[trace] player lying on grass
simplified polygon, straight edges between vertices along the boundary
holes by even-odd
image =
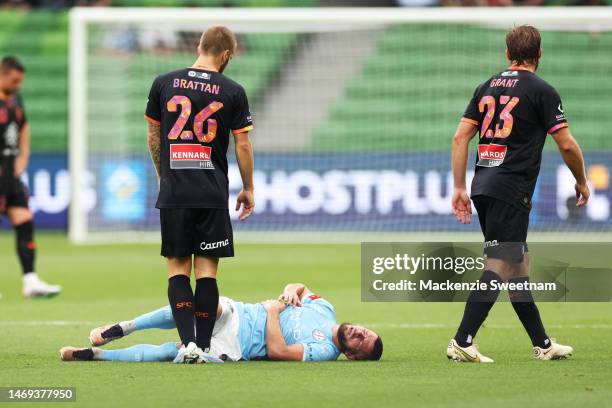
[[[337,324],[334,307],[329,302],[314,294],[304,284],[288,284],[278,300],[270,300],[257,304],[251,304],[235,301],[226,297],[221,297],[213,332],[210,354],[229,361],[266,359],[285,361],[334,361],[342,353],[350,360],[379,360],[383,351],[382,339],[376,333],[364,327],[347,323]],[[60,350],[61,359],[65,361],[92,360],[136,362],[163,361],[183,362],[181,352],[190,353],[194,352],[180,347],[181,343],[169,342],[159,346],[143,344],[124,349],[104,350],[97,347],[130,334],[135,331],[150,329],[175,329],[171,308],[167,306],[128,321],[96,328],[90,334],[90,341],[94,348],[83,348],[65,347]],[[199,357],[188,362],[201,363],[209,360]]]

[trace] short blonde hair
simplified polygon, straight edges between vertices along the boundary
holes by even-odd
[[[198,51],[202,54],[218,56],[228,49],[232,55],[236,51],[237,43],[236,38],[233,32],[224,26],[212,26],[202,34],[198,47]]]

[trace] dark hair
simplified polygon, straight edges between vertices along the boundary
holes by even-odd
[[[375,361],[380,360],[381,357],[383,352],[383,344],[382,340],[380,336],[378,336],[374,343],[372,350],[368,356],[367,355],[367,360]]]
[[[506,36],[506,44],[508,51],[508,56],[512,62],[521,65],[525,63],[528,63],[536,65],[540,56],[539,52],[541,44],[541,37],[539,32],[535,27],[527,25],[523,25],[514,28]]]
[[[18,58],[17,58],[13,56],[6,56],[2,59],[0,67],[3,72],[7,72],[12,70],[16,70],[20,72],[25,72],[25,67]]]

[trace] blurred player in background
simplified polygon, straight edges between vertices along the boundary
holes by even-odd
[[[508,69],[492,77],[477,88],[454,137],[452,152],[452,166],[454,178],[452,205],[454,214],[462,224],[470,223],[471,203],[466,188],[465,176],[469,142],[479,130],[478,155],[471,190],[471,198],[476,208],[485,242],[484,249],[487,259],[486,268],[480,280],[489,289],[470,292],[459,329],[447,348],[447,358],[468,362],[494,362],[479,352],[473,343],[474,338],[499,295],[488,283],[506,281],[519,284],[529,283],[529,261],[526,241],[532,197],[539,172],[543,147],[548,133],[552,135],[566,164],[576,179],[575,188],[578,208],[587,204],[589,194],[582,152],[569,130],[560,97],[554,88],[535,74],[542,54],[540,33],[535,27],[520,25],[506,35],[506,57],[511,62]],[[546,333],[532,295],[526,285],[524,290],[509,290],[509,296],[515,311],[532,341],[535,359],[543,360],[565,358],[573,352],[573,348],[553,342]]]
[[[278,300],[270,300],[257,304],[249,304],[222,297],[219,305],[212,340],[211,353],[231,361],[267,359],[282,361],[335,361],[343,352],[349,360],[379,360],[383,352],[383,344],[380,336],[365,327],[347,323],[337,324],[335,310],[331,303],[310,291],[304,284],[287,284]],[[170,308],[166,306],[128,321],[96,328],[90,334],[90,342],[96,348],[84,348],[64,347],[59,351],[63,361],[96,360],[137,362],[150,361],[172,361],[178,354],[176,343],[170,342],[159,346],[143,344],[116,350],[103,350],[98,347],[136,331],[151,329],[171,329],[175,327]],[[193,363],[201,362],[196,359]]]
[[[254,209],[253,182],[253,155],[248,133],[253,127],[246,94],[243,87],[222,74],[236,50],[237,44],[234,34],[227,27],[215,26],[203,33],[198,46],[198,57],[193,66],[158,76],[151,87],[145,117],[148,122],[148,142],[151,155],[160,183],[160,190],[156,207],[160,209],[162,241],[161,255],[167,258],[169,278],[168,296],[182,345],[174,362],[180,363],[197,355],[207,357],[216,316],[219,297],[216,279],[219,257],[233,257],[233,236],[228,207],[228,168],[227,153],[230,129],[234,136],[236,156],[244,187],[237,199],[236,210],[242,209],[239,219],[244,221]],[[192,268],[196,278],[196,286],[194,294],[190,282]],[[211,356],[209,362],[221,362]]]
[[[61,287],[47,284],[38,277],[34,267],[36,246],[34,240],[33,214],[28,207],[28,192],[26,187],[20,179],[28,165],[30,149],[30,133],[23,105],[19,91],[25,75],[25,69],[22,63],[15,57],[8,56],[3,58],[0,67],[0,215],[6,215],[15,231],[16,237],[16,247],[23,274],[23,296],[27,298],[36,297],[53,296],[61,293]]]

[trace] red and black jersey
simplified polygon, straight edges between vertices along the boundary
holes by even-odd
[[[19,153],[19,138],[21,130],[27,122],[22,100],[19,94],[4,99],[0,99],[0,195],[12,185],[14,181],[14,169],[15,159]]]
[[[531,208],[531,200],[539,173],[543,147],[547,136],[568,125],[559,95],[553,87],[533,73],[526,70],[509,69],[492,77],[477,88],[461,120],[478,126],[480,135],[474,176],[471,189],[472,197],[482,195],[500,199],[527,211]]]
[[[210,208],[227,209],[229,192],[228,187],[228,166],[227,155],[230,133],[237,134],[250,131],[253,127],[246,94],[242,86],[222,74],[217,72],[192,68],[185,68],[158,76],[153,83],[148,100],[145,117],[148,121],[161,125],[161,163],[160,190],[157,202],[157,208]]]

